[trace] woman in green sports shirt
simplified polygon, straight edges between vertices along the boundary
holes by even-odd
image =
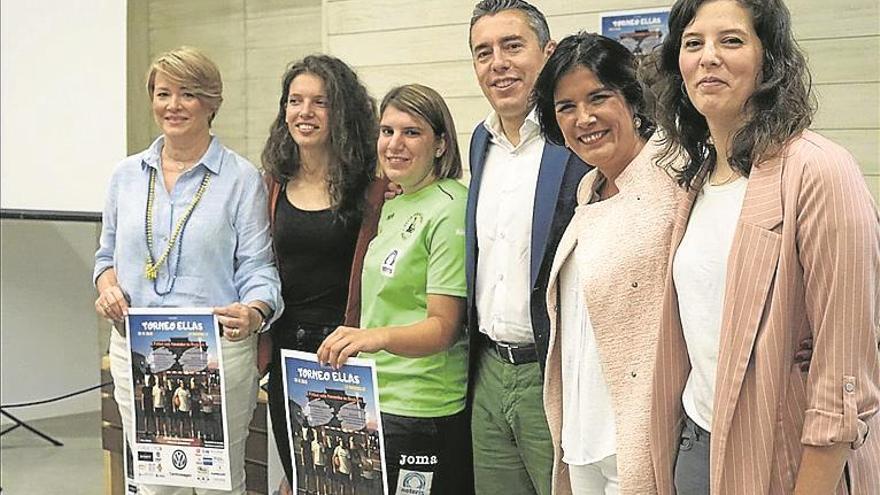
[[[358,355],[376,360],[389,484],[392,492],[416,486],[430,494],[456,494],[472,492],[468,420],[465,410],[467,375],[467,342],[462,322],[465,310],[464,227],[467,189],[457,181],[462,171],[454,126],[448,107],[436,90],[420,85],[408,85],[392,89],[382,101],[377,152],[383,173],[403,190],[401,195],[383,205],[378,232],[367,251],[362,274],[361,328],[340,326],[318,348],[318,360],[338,368],[351,356]]]

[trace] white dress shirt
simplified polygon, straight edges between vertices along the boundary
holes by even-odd
[[[530,270],[532,217],[539,169],[545,141],[540,134],[540,129],[533,109],[520,127],[520,142],[515,147],[504,135],[498,115],[493,111],[483,123],[491,136],[485,160],[476,212],[476,227],[478,251],[475,292],[479,329],[494,341],[518,344],[534,343],[534,339],[530,316]]]

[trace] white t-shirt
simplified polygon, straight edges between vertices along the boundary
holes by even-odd
[[[571,465],[583,465],[597,462],[616,453],[616,438],[615,417],[608,388],[603,374],[594,332],[585,302],[582,285],[579,281],[577,265],[572,255],[562,264],[559,277],[562,397],[563,416],[561,443],[564,463]]]
[[[175,395],[178,399],[178,411],[186,413],[186,412],[190,412],[191,408],[190,399],[191,394],[187,389],[180,387],[175,391]]]
[[[333,455],[338,461],[337,471],[342,474],[351,474],[351,458],[350,453],[348,449],[341,445],[337,445],[337,447],[335,447]]]
[[[713,187],[707,182],[698,194],[692,210],[687,228],[673,260],[673,276],[678,298],[680,318],[691,364],[691,370],[682,397],[682,401],[685,412],[696,424],[707,431],[711,431],[716,373],[728,258],[746,190],[747,179],[742,177],[728,184]]]
[[[158,385],[154,385],[152,389],[152,393],[153,405],[154,409],[163,409],[165,404],[164,403],[164,389]]]

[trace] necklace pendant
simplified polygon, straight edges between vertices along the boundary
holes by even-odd
[[[158,273],[158,268],[153,262],[147,261],[145,268],[145,275],[147,279],[153,281],[157,279]]]

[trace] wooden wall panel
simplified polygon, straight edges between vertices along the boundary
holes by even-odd
[[[149,2],[128,2],[127,9],[126,85],[127,89],[126,100],[127,154],[134,154],[148,147],[153,140],[157,131],[153,122],[149,96],[145,87],[146,81],[145,73],[151,60],[149,36],[150,28]]]
[[[403,0],[323,0],[327,36],[326,50],[356,67],[373,94],[378,98],[392,86],[416,81],[434,87],[445,96],[456,120],[458,134],[465,136],[490,111],[474,77],[468,46],[468,24],[474,1],[450,0],[439,9],[435,3],[415,3]],[[878,139],[880,135],[880,56],[880,4],[875,0],[843,0],[837,3],[818,0],[786,0],[793,17],[795,34],[807,55],[812,69],[814,87],[819,104],[814,127],[851,150],[863,167],[869,185],[877,198],[880,157]],[[632,10],[661,7],[669,3],[652,0],[597,0],[589,2],[574,0],[535,0],[535,4],[545,13],[555,39],[580,30],[596,31],[599,27],[600,13],[612,10]],[[469,139],[461,139],[465,150]]]
[[[858,130],[816,130],[821,134],[833,140],[851,152],[860,165],[866,175],[871,175],[880,176],[880,129]]]
[[[880,35],[865,37],[807,40],[800,43],[807,56],[814,84],[833,83],[853,83],[880,82]]]
[[[240,78],[244,69],[244,48],[242,44],[244,37],[244,19],[243,14],[205,24],[168,26],[150,30],[151,55],[155,56],[162,52],[184,45],[193,46],[205,52],[220,68],[224,78]]]
[[[175,0],[149,0],[150,10],[149,23],[151,28],[173,27],[185,25],[194,25],[212,22],[217,19],[228,19],[242,16],[245,0],[189,0],[185,1]]]
[[[212,128],[225,144],[257,164],[277,102],[278,82],[287,64],[291,61],[321,49],[322,23],[322,0],[191,0],[184,2],[173,0],[150,0],[141,4],[137,11],[148,10],[138,17],[149,25],[131,30],[135,35],[145,29],[146,35],[139,38],[131,37],[129,42],[148,43],[149,59],[164,51],[182,45],[191,45],[201,49],[219,65],[224,81],[224,103]],[[140,141],[145,141],[140,150],[158,133],[158,129],[143,119],[129,118],[130,126],[138,128],[129,132]]]
[[[446,97],[477,96],[483,96],[474,74],[472,62],[469,58],[461,61],[429,63],[422,63],[402,65],[385,65],[358,67],[358,73],[368,87],[375,92],[374,96],[378,99],[391,88],[405,83],[419,83],[432,87]]]
[[[796,38],[800,40],[862,36],[876,36],[880,30],[880,23],[877,18],[880,14],[880,3],[875,0],[838,0],[833,2],[821,0],[786,0],[786,4],[791,12],[793,28]]]
[[[268,134],[268,128],[276,113],[281,78],[288,64],[308,54],[321,51],[322,29],[320,0],[310,0],[297,2],[247,2],[246,17],[246,66],[245,71],[248,105],[245,117],[245,146],[242,150],[255,164],[259,164],[260,156]]]
[[[308,45],[320,44],[321,24],[315,21],[320,19],[320,7],[307,7],[289,14],[253,17],[248,17],[246,43],[247,48],[276,47],[285,46]]]
[[[814,89],[819,103],[819,107],[815,117],[813,126],[817,129],[878,129],[880,121],[880,82],[866,83],[815,85]]]
[[[454,24],[468,24],[472,8],[475,2],[471,0],[447,0],[442,3],[442,8],[437,8],[440,4],[436,2],[402,2],[398,0],[346,0],[335,2],[328,2],[326,8],[328,34],[332,35],[374,31],[385,31],[401,29],[418,29],[428,26],[438,26]]]
[[[328,39],[328,52],[357,67],[380,65],[406,65],[418,63],[430,63],[469,60],[468,39],[468,24],[434,26],[417,29],[413,29],[330,35]]]
[[[245,11],[249,17],[268,17],[300,14],[304,9],[313,8],[318,10],[317,17],[314,22],[321,24],[320,13],[322,6],[322,0],[245,0]]]
[[[328,22],[328,31],[330,35],[406,29],[418,29],[426,27],[469,23],[475,0],[447,0],[443,2],[443,8],[437,8],[437,4],[432,2],[402,2],[398,0],[328,0],[326,14]],[[666,6],[668,2],[637,0],[599,0],[587,2],[575,0],[551,0],[542,2],[534,1],[544,13],[552,27],[552,19],[572,14],[595,13],[612,10],[632,10]]]

